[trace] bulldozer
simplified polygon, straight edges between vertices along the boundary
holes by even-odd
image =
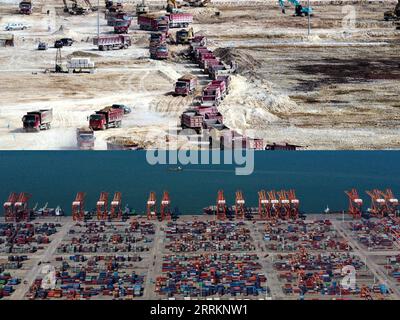
[[[400,21],[400,0],[398,0],[398,2],[394,10],[392,11],[388,11],[384,12],[384,20],[387,21]]]

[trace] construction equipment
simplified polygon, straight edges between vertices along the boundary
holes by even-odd
[[[369,209],[369,211],[373,216],[381,218],[387,215],[388,215],[388,209],[386,203],[386,201],[382,192],[383,191],[377,190],[379,189],[375,189],[370,191],[366,191],[366,193],[370,196],[371,200],[371,206]]]
[[[155,220],[157,219],[156,208],[156,196],[155,192],[150,192],[150,194],[147,203],[147,216],[148,220]]]
[[[291,207],[290,212],[290,217],[293,219],[297,219],[299,216],[299,207],[300,203],[299,199],[296,198],[295,190],[292,189],[287,192],[287,195],[290,202]]]
[[[86,194],[83,192],[78,192],[76,195],[75,199],[72,203],[72,216],[74,221],[82,221],[84,220],[85,212],[84,208],[85,202],[85,198]]]
[[[100,51],[127,49],[130,45],[131,47],[131,39],[129,36],[125,35],[101,35],[103,36],[93,38],[93,44],[97,46]]]
[[[240,191],[236,191],[235,208],[235,218],[238,219],[244,219],[245,215],[245,201],[243,196],[242,191],[238,190]]]
[[[190,30],[183,29],[176,32],[176,44],[190,44],[191,42],[194,38],[194,33],[193,28],[188,29]]]
[[[313,12],[313,9],[310,7],[303,7],[298,0],[287,0],[287,1],[295,6],[295,11],[294,15],[297,16],[308,16],[308,15],[312,16]],[[279,0],[279,4],[282,10],[283,15],[284,14],[286,13],[285,4],[285,0]]]
[[[126,19],[118,19],[114,21],[114,33],[119,34],[123,34],[123,33],[127,34],[129,31],[129,27],[130,29],[132,19],[130,18]]]
[[[270,218],[271,210],[271,206],[270,202],[267,198],[265,190],[262,190],[258,192],[259,200],[258,213],[259,211],[259,218],[262,220],[268,219]]]
[[[166,11],[169,13],[177,13],[182,11],[178,9],[181,7],[177,0],[167,0],[167,4]]]
[[[29,200],[31,197],[31,195],[27,193],[23,192],[21,193],[20,193],[15,203],[14,204],[14,215],[16,222],[24,220],[26,221],[29,220],[30,216],[30,212],[28,204]]]
[[[384,20],[387,21],[400,21],[400,0],[398,0],[398,2],[394,10],[392,11],[388,11],[384,12]]]
[[[53,120],[53,113],[52,109],[43,109],[35,111],[29,112],[25,115],[22,117],[23,127],[26,132],[31,131],[35,131],[46,130],[50,129],[52,118]]]
[[[95,139],[94,132],[92,129],[88,128],[78,128],[77,131],[77,144],[79,149],[82,150],[92,150],[94,147]]]
[[[101,192],[99,199],[96,204],[96,209],[97,219],[100,220],[107,220],[108,216],[108,193],[106,192]]]
[[[18,194],[14,192],[11,192],[6,202],[3,204],[5,221],[13,221],[15,218],[15,207],[14,209],[15,204],[18,199]]]
[[[138,15],[138,20],[137,22],[141,30],[156,31],[167,33],[169,29],[169,18],[166,16],[162,15],[162,16],[151,14],[143,14],[139,16]]]
[[[95,114],[90,115],[89,120],[89,127],[94,130],[103,130],[114,127],[117,128],[121,127],[122,119],[125,112],[121,109],[116,109],[111,107],[107,107],[95,112]]]
[[[115,192],[113,199],[111,202],[110,215],[112,220],[113,219],[121,219],[122,215],[122,196],[121,192]]]
[[[363,200],[359,197],[358,192],[357,190],[353,188],[349,191],[345,191],[349,199],[349,206],[348,210],[349,214],[354,218],[352,219],[360,219],[362,215],[362,210]]]
[[[182,0],[183,4],[183,5],[193,7],[206,7],[210,2],[211,4],[211,0]]]
[[[194,93],[195,90],[197,85],[197,77],[190,74],[186,74],[178,79],[175,85],[175,94],[178,95],[186,96],[190,94]]]
[[[19,12],[20,14],[24,14],[28,15],[32,14],[32,2],[30,1],[21,1],[19,4]]]
[[[93,7],[90,1],[88,0],[83,0],[83,4],[78,4],[78,0],[68,0],[72,3],[70,8],[69,6],[68,8],[67,0],[63,0],[64,6],[64,12],[68,13],[72,15],[84,15],[90,12],[91,11],[96,11],[99,9],[94,7]]]
[[[218,192],[216,206],[216,218],[220,220],[225,220],[226,218],[226,199],[225,201],[223,190],[219,190]]]
[[[139,4],[137,4],[136,8],[136,12],[137,16],[144,14],[148,14],[150,10],[148,5],[147,5],[145,0],[141,0],[143,1]]]
[[[155,33],[151,33],[150,40],[149,48],[150,52],[150,58],[159,60],[162,59],[167,59],[169,55],[169,52],[166,40],[168,38],[167,37],[166,33],[162,32],[159,32]]]
[[[161,203],[160,213],[162,222],[163,221],[166,220],[171,220],[172,215],[171,213],[170,204],[170,200],[169,193],[166,191],[164,191],[163,196]]]

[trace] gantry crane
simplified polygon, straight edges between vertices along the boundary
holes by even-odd
[[[15,218],[15,210],[14,205],[18,198],[18,194],[14,192],[12,192],[7,199],[7,200],[3,205],[4,211],[5,221],[13,221]]]
[[[370,196],[371,200],[371,207],[369,210],[372,215],[376,217],[380,217],[380,218],[385,216],[388,215],[388,209],[386,203],[386,201],[381,191],[377,189],[374,189],[370,191],[366,191],[366,193]]]
[[[110,211],[111,219],[121,219],[122,217],[122,196],[121,192],[115,192],[114,195],[113,199],[111,202]]]
[[[97,219],[100,220],[107,220],[108,216],[108,193],[106,192],[101,192],[99,199],[97,202],[96,207]]]
[[[147,203],[147,216],[148,220],[153,220],[157,219],[156,208],[156,196],[155,192],[151,191]]]
[[[271,208],[270,213],[270,218],[277,218],[279,217],[280,207],[280,203],[278,199],[277,198],[275,190],[270,190],[272,191],[267,192]]]
[[[287,196],[287,194],[285,190],[282,190],[278,192],[277,193],[279,197],[279,201],[281,205],[280,212],[280,217],[283,219],[289,219],[291,211],[291,208],[290,201]]]
[[[235,218],[238,219],[244,219],[245,215],[245,202],[242,191],[238,190],[237,192],[236,190],[235,208]]]
[[[382,194],[384,198],[385,199],[389,214],[395,216],[395,217],[399,215],[399,201],[394,195],[391,189],[386,189]]]
[[[259,214],[259,218],[262,220],[269,219],[271,214],[271,204],[269,200],[267,198],[265,190],[262,190],[258,192],[259,200],[259,206],[258,210]]]
[[[172,214],[171,216],[170,204],[170,200],[169,193],[166,191],[164,191],[163,196],[161,203],[160,213],[161,215],[161,219],[162,221],[167,220],[171,220]]]
[[[224,193],[223,190],[219,190],[218,192],[216,204],[216,215],[217,219],[222,220],[226,219],[226,201],[224,197]]]
[[[75,199],[72,203],[72,216],[74,221],[83,221],[84,219],[85,211],[84,207],[85,203],[85,198],[86,194],[83,192],[78,192],[76,195]]]
[[[362,209],[363,201],[359,196],[357,190],[353,188],[349,191],[345,191],[349,199],[349,206],[348,210],[349,214],[351,214],[354,219],[358,219],[361,218],[362,214]]]
[[[295,192],[295,190],[291,189],[288,191],[287,192],[287,196],[290,202],[291,207],[290,212],[290,217],[293,219],[297,219],[299,216],[299,207],[300,203],[299,199],[297,199]]]
[[[14,204],[14,208],[15,220],[18,221],[25,220],[29,220],[30,216],[30,212],[28,204],[29,200],[31,197],[31,195],[27,193],[23,192],[18,195],[17,201]]]

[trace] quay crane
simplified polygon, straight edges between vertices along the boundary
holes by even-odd
[[[111,219],[121,219],[122,217],[122,196],[121,192],[115,192],[114,195],[113,199],[111,202],[110,213]]]
[[[217,219],[221,220],[225,220],[226,218],[226,201],[224,197],[224,193],[223,190],[219,190],[218,192],[216,206],[216,215]]]
[[[382,218],[383,217],[387,215],[388,215],[388,209],[386,203],[386,201],[383,196],[382,191],[378,190],[379,189],[375,189],[370,191],[366,191],[366,193],[370,196],[371,200],[371,208],[369,208],[369,211],[373,216]]]
[[[295,192],[296,191],[292,189],[286,192],[291,205],[290,213],[290,217],[293,219],[297,219],[299,216],[299,207],[300,203],[299,199],[297,199]]]
[[[171,220],[172,214],[171,216],[170,204],[170,200],[169,193],[166,191],[164,191],[163,196],[161,203],[160,213],[161,215],[161,219],[162,221],[167,220]]]
[[[154,191],[150,192],[149,197],[147,203],[147,216],[148,220],[154,220],[157,218],[156,211],[156,195]]]
[[[245,201],[243,196],[242,191],[238,190],[239,191],[236,191],[235,210],[235,218],[238,219],[244,219],[245,215]]]
[[[11,192],[7,200],[3,205],[4,211],[5,221],[13,221],[15,218],[15,214],[14,205],[18,198],[18,194],[14,192]]]
[[[395,217],[399,215],[399,201],[394,195],[391,189],[386,189],[385,192],[382,193],[386,201],[387,206],[388,210],[388,214],[392,215]]]
[[[348,211],[352,216],[355,219],[360,219],[362,215],[362,209],[363,201],[359,196],[357,190],[353,188],[353,189],[349,191],[345,191],[349,199],[349,206]]]
[[[86,194],[83,192],[78,192],[76,195],[75,199],[72,203],[72,216],[74,221],[83,221],[84,219],[85,209],[84,211],[85,198]]]
[[[280,192],[277,192],[279,197],[279,199],[281,206],[280,214],[282,219],[289,219],[291,211],[291,208],[290,201],[287,196],[287,194],[285,190],[281,190]]]
[[[15,215],[16,222],[17,221],[25,220],[25,221],[29,220],[30,216],[30,212],[28,204],[29,200],[31,197],[31,195],[27,193],[23,192],[21,193],[20,193],[17,200],[14,205]]]
[[[262,190],[258,192],[259,200],[259,208],[258,206],[259,217],[261,220],[265,220],[270,218],[271,212],[271,204],[269,200],[267,198],[265,190]]]
[[[270,217],[273,219],[277,218],[281,208],[279,200],[277,198],[275,190],[270,190],[272,191],[267,192],[269,200],[270,206],[271,204]]]
[[[313,10],[311,7],[303,7],[299,1],[297,0],[287,0],[287,1],[295,6],[295,16],[308,16],[308,15],[312,16]],[[279,4],[282,10],[283,15],[284,14],[286,13],[285,4],[285,0],[279,0]]]
[[[97,219],[100,220],[106,220],[108,217],[108,193],[106,192],[101,192],[99,199],[97,202],[96,207]]]

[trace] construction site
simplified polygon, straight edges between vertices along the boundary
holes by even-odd
[[[204,214],[176,215],[173,210],[174,198],[165,190],[160,197],[154,192],[150,192],[147,201],[143,201],[144,214],[137,214],[126,208],[122,193],[101,192],[96,203],[86,203],[86,192],[77,192],[68,209],[30,206],[34,196],[25,192],[18,193],[12,192],[3,204],[4,212],[0,226],[0,299],[9,300],[184,300],[400,300],[400,221],[399,202],[391,190],[367,190],[364,195],[354,189],[343,192],[343,197],[347,197],[349,204],[341,213],[328,212],[304,214],[301,209],[302,199],[297,198],[295,190],[259,190],[258,205],[247,203],[245,194],[238,189],[233,204],[228,204],[223,189],[216,193],[215,204],[204,208]]]
[[[210,147],[280,150],[308,149],[313,150],[396,149],[400,146],[399,123],[399,27],[400,5],[395,1],[309,1],[268,1],[217,0],[179,1],[143,0],[131,1],[8,1],[0,1],[0,92],[0,149],[28,150],[111,149],[186,148],[195,149]]]

